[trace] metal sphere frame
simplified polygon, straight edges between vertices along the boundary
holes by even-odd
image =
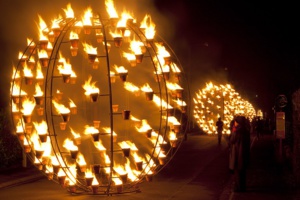
[[[28,158],[50,179],[66,188],[70,193],[79,194],[108,195],[140,191],[138,185],[146,180],[150,182],[152,177],[165,167],[175,155],[187,134],[189,110],[188,104],[190,100],[189,87],[182,67],[176,55],[164,40],[156,34],[155,39],[147,39],[143,30],[136,23],[128,20],[124,31],[128,30],[142,45],[143,51],[143,60],[135,66],[130,66],[121,53],[132,39],[132,35],[128,38],[113,38],[110,34],[111,30],[116,30],[116,19],[102,16],[98,13],[91,20],[100,22],[100,24],[80,28],[76,27],[77,18],[61,18],[59,30],[51,29],[55,33],[52,44],[53,48],[48,53],[48,58],[40,58],[37,53],[46,48],[42,42],[32,40],[20,57],[12,78],[11,89],[11,107],[13,124],[16,128],[15,132]],[[99,184],[94,186],[85,177],[85,171],[81,171],[77,158],[64,148],[63,141],[73,136],[60,128],[61,121],[69,128],[79,126],[81,121],[88,126],[95,118],[111,129],[107,131],[99,131],[98,139],[93,138],[92,134],[82,134],[83,130],[80,130],[84,146],[77,145],[82,153],[89,158],[87,166],[93,173],[93,177]],[[70,76],[65,77],[58,71],[59,60],[62,53],[66,54],[71,51],[71,42],[68,37],[74,30],[81,31],[79,41],[86,41],[91,44],[96,44],[98,49],[103,48],[92,58],[79,46],[75,55],[70,56],[70,63],[77,68],[75,82],[70,84]],[[115,169],[116,161],[124,164],[129,161],[133,161],[132,155],[126,156],[118,145],[115,136],[114,131],[118,131],[117,140],[127,140],[138,142],[136,145],[143,156],[147,153],[150,157],[144,159],[142,168],[136,170],[136,180],[130,180],[117,173]],[[47,124],[47,132],[48,144],[51,144],[51,154],[59,161],[59,165],[56,169],[50,158],[43,160],[34,144],[29,142],[35,130],[34,120],[39,121],[45,120]],[[33,98],[35,85],[39,84],[37,79],[30,82],[24,73],[24,66],[29,64],[30,58],[38,59],[32,70],[36,70],[38,63],[42,65],[44,80],[40,85],[44,92],[42,103]],[[154,100],[141,97],[144,93],[140,90],[139,96],[121,87],[129,80],[140,83],[148,81],[155,89],[151,96],[158,99],[157,105],[153,104]],[[90,73],[93,73],[92,78],[96,77],[96,83],[106,83],[105,87],[101,88],[104,84],[98,85],[101,91],[95,99],[83,95],[82,85],[83,81],[78,81],[81,76],[85,81]],[[137,112],[141,118],[153,122],[152,134],[157,133],[155,137],[139,133],[131,118]],[[64,116],[56,110],[53,101],[65,106],[69,99],[78,99],[77,114]],[[23,103],[27,98],[35,101],[34,111],[41,109],[45,111],[41,114],[33,113],[28,122],[23,110],[27,107]],[[99,153],[92,144],[100,140],[106,145],[110,162],[106,165]],[[119,63],[129,69],[125,78],[119,72],[120,81],[114,80],[111,72],[115,63]],[[161,57],[157,52],[157,44],[163,45],[171,54],[169,60],[161,61]],[[168,85],[172,80],[185,88],[179,91],[170,89]],[[176,134],[176,143],[171,144],[168,136],[174,130]],[[179,71],[164,71],[165,65],[171,69],[171,65],[175,65]],[[171,117],[177,119],[180,124],[179,128],[174,127],[171,121]],[[91,70],[94,60],[99,58],[99,68]],[[64,96],[62,100],[58,98],[58,89],[62,89],[63,93],[71,96]],[[113,107],[116,103],[123,108],[122,112],[114,111]],[[121,187],[114,182],[114,178],[122,179]],[[20,121],[24,136],[18,136]],[[102,40],[96,37],[96,33],[102,33]],[[124,111],[129,111],[130,117],[124,117]],[[75,164],[76,173],[70,169]],[[160,160],[161,153],[165,154],[164,159]],[[53,166],[53,174],[47,167]],[[64,176],[59,176],[59,170],[63,172]],[[29,143],[24,146],[24,139]],[[103,170],[108,167],[108,174]],[[138,101],[139,105],[132,104]],[[188,103],[183,105],[177,102]],[[130,162],[130,167],[135,162]],[[43,144],[40,139],[38,143]],[[46,33],[50,37],[50,32]],[[100,67],[102,71],[97,71]]]

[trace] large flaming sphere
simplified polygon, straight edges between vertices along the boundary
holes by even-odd
[[[138,190],[137,184],[146,180],[148,181],[166,165],[175,154],[184,138],[187,129],[186,122],[188,111],[187,103],[189,99],[187,85],[182,68],[176,56],[170,48],[155,32],[155,26],[149,14],[139,23],[128,13],[117,14],[112,1],[106,1],[107,14],[103,16],[88,8],[80,17],[76,17],[70,4],[64,10],[64,16],[47,23],[39,15],[39,39],[27,39],[28,45],[25,51],[19,53],[19,59],[13,73],[11,85],[11,106],[15,132],[29,159],[49,178],[65,187],[73,193],[109,194],[130,192]]]
[[[230,84],[223,85],[223,84],[218,85],[211,82],[207,84],[206,83],[206,87],[198,91],[194,100],[194,117],[197,123],[202,130],[208,134],[217,134],[216,126],[216,122],[220,116],[224,122],[224,126],[223,133],[230,134],[229,126],[231,121],[235,115],[243,115],[252,120],[256,113],[254,107],[247,101],[242,98],[233,88]]]

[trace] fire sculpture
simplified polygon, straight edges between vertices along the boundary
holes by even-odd
[[[15,133],[18,137],[28,157],[48,179],[56,182],[73,194],[108,195],[140,191],[138,185],[145,181],[152,181],[153,177],[168,164],[177,151],[187,131],[187,126],[181,124],[189,113],[188,104],[189,99],[188,85],[179,61],[170,48],[162,39],[156,37],[155,25],[148,13],[140,24],[128,12],[119,14],[115,8],[113,1],[107,0],[105,4],[107,15],[101,16],[88,7],[78,19],[70,4],[63,10],[66,16],[53,20],[48,24],[39,14],[39,39],[27,39],[27,49],[19,54],[17,67],[13,67],[13,73],[11,85],[11,104],[12,114],[15,126]]]
[[[224,123],[224,128],[223,133],[230,134],[229,126],[231,121],[235,115],[241,114],[247,116],[251,121],[256,114],[254,107],[247,101],[241,98],[238,92],[235,91],[230,84],[222,85],[223,84],[217,85],[211,82],[206,84],[206,87],[196,93],[196,97],[194,99],[194,117],[197,123],[202,130],[208,134],[217,134],[216,127],[216,122],[219,117],[221,117]]]

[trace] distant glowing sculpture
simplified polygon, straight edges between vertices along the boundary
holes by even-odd
[[[231,121],[235,115],[243,115],[247,117],[251,120],[256,114],[254,107],[247,101],[242,98],[239,93],[234,90],[230,84],[222,85],[222,84],[218,85],[211,83],[207,83],[205,88],[201,89],[195,94],[194,101],[194,112],[193,114],[196,122],[203,131],[209,134],[217,134],[216,127],[216,122],[219,117],[221,117],[224,124],[223,134],[230,134],[229,126]]]

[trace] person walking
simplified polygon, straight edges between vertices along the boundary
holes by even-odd
[[[249,164],[250,156],[250,132],[247,126],[247,119],[243,116],[237,116],[234,120],[234,130],[231,134],[229,140],[229,148],[230,152],[229,159],[229,168],[232,173],[233,173],[234,179],[234,183],[233,190],[236,192],[242,192],[246,191],[246,172]]]
[[[218,145],[221,145],[222,134],[223,130],[223,124],[224,124],[222,120],[221,121],[221,117],[219,117],[217,122],[216,123],[217,128],[218,140]]]

